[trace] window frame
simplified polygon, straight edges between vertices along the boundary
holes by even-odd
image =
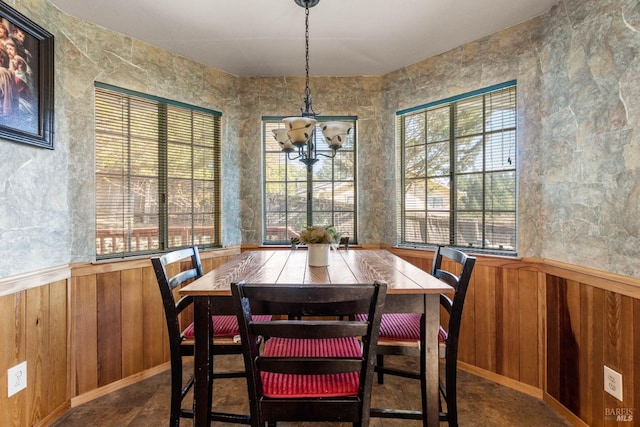
[[[313,223],[307,225],[336,225],[339,232],[349,236],[351,244],[357,244],[358,228],[358,209],[357,154],[358,120],[357,116],[317,116],[313,117],[318,121],[316,125],[315,137],[319,143],[318,152],[330,153],[331,151],[326,145],[320,127],[321,123],[331,121],[342,121],[351,123],[353,127],[349,133],[353,145],[353,149],[342,148],[337,150],[337,156],[340,156],[340,152],[351,152],[353,157],[353,171],[352,180],[340,179],[335,179],[335,169],[332,169],[333,173],[331,181],[320,180],[320,182],[330,182],[334,195],[335,183],[346,182],[353,182],[353,209],[349,211],[336,210],[334,205],[331,210],[314,210],[311,184],[319,181],[313,179],[313,171],[309,172],[309,169],[296,159],[291,160],[287,154],[281,151],[268,150],[268,138],[273,138],[269,125],[276,124],[272,127],[283,127],[281,120],[286,116],[262,116],[261,121],[262,143],[262,202],[262,245],[275,246],[290,245],[291,241],[286,237],[292,232],[301,232],[296,226],[289,225],[289,220],[285,220],[284,228],[285,238],[277,240],[268,240],[269,232],[268,216],[269,212],[279,212],[268,210],[267,195],[267,185],[278,182],[285,183],[296,182],[288,178],[288,173],[286,179],[282,181],[267,180],[267,158],[269,153],[278,153],[283,159],[288,172],[289,163],[307,169],[306,180],[300,182],[306,183],[306,214],[307,222],[316,213],[330,214],[333,219],[342,212],[351,212],[353,217],[353,231],[346,233],[335,224]],[[290,210],[286,206],[284,211],[279,211],[288,219]],[[297,154],[297,150],[290,155],[295,158]],[[334,158],[325,158],[333,163]]]
[[[438,245],[454,246],[463,249],[472,249],[478,252],[512,256],[517,255],[518,219],[518,191],[517,140],[518,128],[517,105],[517,81],[514,80],[396,112],[396,138],[398,150],[398,219],[397,242],[398,246],[421,248],[432,248]],[[429,212],[433,214],[434,208],[428,205],[435,195],[429,195],[427,186],[431,178],[427,170],[427,163],[425,163],[424,177],[415,179],[424,181],[425,198],[424,209],[414,209],[418,213],[422,213],[424,223],[422,232],[424,238],[422,242],[410,240],[407,211],[407,194],[405,190],[409,181],[405,156],[407,148],[420,145],[408,145],[404,123],[407,118],[424,114],[423,123],[424,133],[421,137],[424,148],[424,161],[428,162],[428,148],[434,141],[429,141],[427,112],[448,108],[448,138],[442,141],[448,143],[448,171],[441,177],[448,179],[449,193],[447,202],[449,206],[442,212],[448,214],[448,241],[437,241],[438,237],[430,237],[428,224]],[[513,126],[505,127],[498,130],[487,128],[487,97],[505,90],[513,90]],[[512,185],[513,199],[504,199],[513,202],[513,210],[488,209],[486,201],[489,194],[498,194],[487,192],[487,176],[496,173],[511,173],[514,181],[506,181]],[[482,130],[475,134],[458,135],[456,130],[457,118],[454,113],[460,105],[480,98],[482,105]],[[459,208],[457,197],[459,178],[474,174],[482,176],[482,201],[480,210],[472,211]],[[460,171],[456,169],[456,151],[462,139],[471,137],[481,137],[482,168],[478,171]],[[512,137],[513,152],[508,161],[513,167],[501,169],[493,169],[487,163],[487,142],[490,136],[501,133]],[[513,235],[509,234],[512,245],[491,242],[486,238],[488,225],[487,219],[488,213],[513,215]],[[463,244],[459,234],[465,227],[456,225],[462,213],[479,213],[482,239],[474,243]],[[441,140],[435,140],[436,144]]]
[[[94,86],[96,116],[95,145],[96,152],[95,175],[95,247],[96,260],[123,259],[165,252],[195,245],[201,248],[222,247],[222,199],[221,162],[222,128],[220,112],[95,81]],[[97,154],[101,138],[108,139],[110,134],[112,138],[120,138],[123,155],[113,165],[122,172],[109,171]],[[151,182],[151,193],[142,198],[154,207],[140,211],[132,207],[140,203],[129,184],[137,178]],[[99,185],[100,180],[111,176],[120,177],[125,188],[107,200]],[[135,169],[135,148],[144,152],[137,165],[147,165],[151,172],[139,176]],[[134,218],[141,215],[152,217],[147,237],[138,224],[134,223]],[[130,109],[131,103],[148,106],[146,121],[138,116],[146,110]],[[172,185],[186,184],[189,189],[180,193],[170,191]],[[172,224],[183,230],[179,239],[170,232]],[[107,126],[123,128],[120,134],[114,134]],[[108,117],[120,107],[121,117]],[[172,201],[173,195],[181,197],[179,205]],[[110,241],[110,251],[104,251],[105,241]],[[132,122],[142,124],[134,133]],[[172,155],[179,161],[171,163],[169,159]],[[123,213],[113,213],[119,205]],[[190,169],[184,169],[182,163],[190,164]],[[106,220],[106,226],[103,230],[99,224]],[[98,106],[99,100],[106,105]],[[150,143],[148,150],[143,147]]]

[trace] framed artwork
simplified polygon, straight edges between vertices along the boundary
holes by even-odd
[[[54,36],[0,0],[0,138],[47,148],[53,150],[54,77]]]

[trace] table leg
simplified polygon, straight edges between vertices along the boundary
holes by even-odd
[[[212,396],[210,392],[209,381],[211,381],[210,374],[212,367],[210,364],[210,348],[209,343],[212,332],[211,329],[210,298],[206,297],[194,297],[194,330],[195,342],[194,365],[194,376],[195,380],[194,391],[194,427],[201,427],[210,426],[211,422],[210,416],[211,410]]]
[[[423,418],[423,426],[439,426],[439,385],[438,335],[440,320],[440,315],[439,294],[425,294],[424,307],[425,337],[426,345],[420,350],[424,352],[422,359],[426,365],[423,370],[426,374],[426,402],[427,416]]]

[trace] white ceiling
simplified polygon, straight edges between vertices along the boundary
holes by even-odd
[[[301,76],[305,74],[304,39],[304,9],[289,0],[50,0],[65,12],[238,76]],[[310,10],[310,76],[382,75],[525,21],[548,11],[558,0],[323,0]]]

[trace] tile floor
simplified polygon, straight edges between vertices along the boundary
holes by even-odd
[[[170,372],[166,371],[152,377],[71,409],[52,426],[59,427],[107,427],[166,426],[168,422],[168,412],[170,389]],[[464,426],[533,426],[537,427],[570,426],[547,404],[532,397],[459,370],[458,382],[459,425]],[[415,409],[419,407],[419,388],[415,380],[386,376],[384,385],[374,384],[373,397],[373,406]],[[214,410],[238,413],[249,413],[246,401],[246,387],[243,379],[222,379],[224,393],[217,393],[214,397]],[[370,427],[408,427],[422,425],[419,421],[373,418]],[[309,426],[325,426],[341,427],[347,425],[338,423],[279,423],[278,427]],[[229,367],[242,367],[241,357],[222,356],[220,364]],[[415,358],[389,357],[384,360],[389,364],[415,365]],[[192,427],[192,421],[186,419],[180,424],[184,427]],[[234,426],[234,424],[212,423],[212,426]]]

